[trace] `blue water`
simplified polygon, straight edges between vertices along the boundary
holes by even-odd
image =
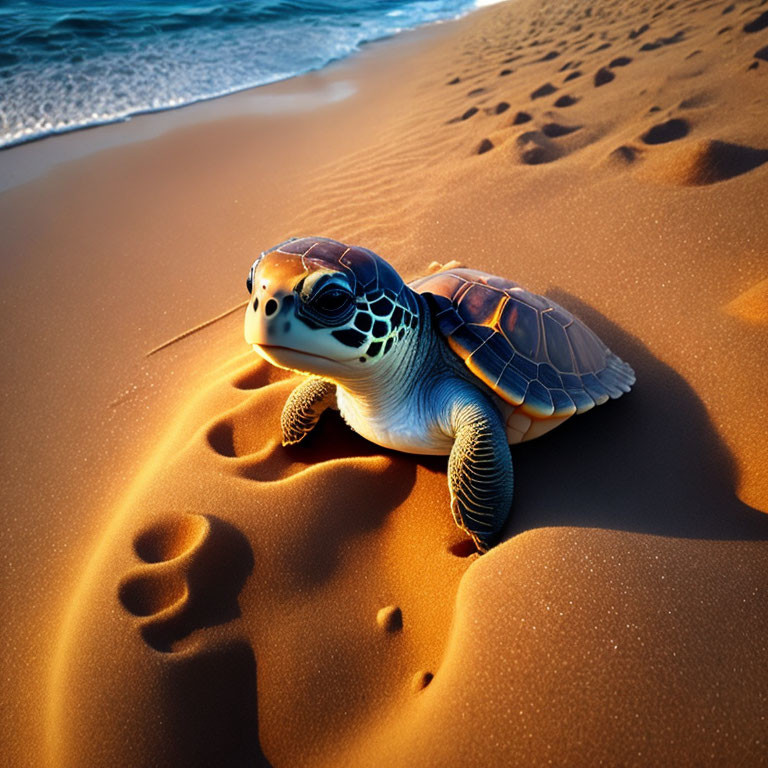
[[[406,28],[462,15],[476,6],[477,0],[235,0],[231,2],[111,2],[107,0],[0,0],[0,147],[82,127],[124,119],[137,113],[167,109],[290,77],[323,66],[356,50],[362,43],[391,35]]]

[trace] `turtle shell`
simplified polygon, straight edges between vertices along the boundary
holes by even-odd
[[[533,419],[563,419],[588,410],[628,391],[636,379],[632,368],[618,357],[582,322],[550,299],[531,293],[512,281],[471,269],[455,268],[424,277],[411,283],[410,287],[427,298],[439,329],[452,349],[466,364],[472,372],[506,402]]]

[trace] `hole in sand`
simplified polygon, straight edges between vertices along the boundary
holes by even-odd
[[[451,544],[448,549],[451,554],[457,557],[466,558],[476,554],[480,554],[474,541],[470,538]]]
[[[563,108],[571,106],[575,104],[579,100],[571,95],[563,95],[554,102],[554,106],[558,108]]]
[[[533,100],[549,95],[557,91],[556,87],[550,83],[546,83],[534,91],[530,95],[530,99]]]
[[[234,432],[233,425],[229,422],[225,421],[221,421],[212,426],[208,432],[207,437],[209,444],[219,455],[231,458],[237,457],[234,442]]]
[[[621,145],[612,151],[609,156],[612,160],[618,161],[624,164],[629,164],[634,162],[637,158],[638,153],[636,148],[626,145]]]
[[[476,154],[483,154],[493,149],[493,144],[488,138],[484,138],[478,146],[476,150]]]
[[[187,587],[181,576],[175,573],[160,574],[145,574],[129,576],[120,585],[118,589],[118,597],[125,608],[135,616],[147,616],[159,613],[186,597],[187,593]]]
[[[134,541],[134,548],[138,556],[147,563],[157,563],[172,560],[194,549],[204,538],[209,528],[209,524],[205,518],[197,515],[187,515],[163,521],[141,532]]]
[[[678,118],[674,118],[663,123],[654,126],[641,136],[642,141],[647,144],[653,145],[666,143],[680,139],[686,136],[689,131],[689,126],[686,121]]]
[[[512,125],[517,125],[526,123],[532,120],[532,116],[528,113],[523,111],[518,111],[515,116],[512,122]]]
[[[609,69],[605,67],[601,67],[596,73],[594,77],[594,84],[596,88],[603,85],[609,83],[615,79],[616,75]]]
[[[520,160],[525,164],[530,165],[536,165],[548,163],[558,159],[560,152],[550,139],[544,135],[541,131],[529,131],[520,135],[517,139],[517,143],[520,148],[519,153]]]
[[[761,31],[768,28],[768,11],[765,11],[757,17],[743,26],[743,31],[747,33],[753,33]]]
[[[413,691],[417,693],[426,688],[432,681],[434,677],[433,673],[426,671],[419,671],[413,676],[411,686]]]
[[[568,126],[553,122],[544,125],[541,130],[544,135],[550,138],[556,138],[568,135],[580,129],[580,126]]]

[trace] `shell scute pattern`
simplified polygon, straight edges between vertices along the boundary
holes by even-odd
[[[545,312],[542,316],[548,355],[554,367],[563,372],[571,372],[575,369],[570,348],[564,327],[554,317],[552,312]]]
[[[528,382],[523,376],[507,365],[498,380],[494,389],[504,392],[503,398],[514,406],[518,406],[522,404],[525,398],[527,392]]]
[[[535,357],[538,349],[539,335],[539,323],[537,311],[532,307],[522,302],[517,298],[508,298],[502,313],[501,330],[513,347],[521,353],[531,358]]]
[[[458,313],[465,322],[481,325],[492,325],[499,311],[500,297],[499,291],[480,284],[472,284],[463,294],[458,303]]]
[[[473,270],[457,268],[427,276],[409,284],[413,290],[428,295],[439,329],[455,353],[461,357],[472,371],[504,400],[535,419],[561,419],[590,409],[629,390],[635,379],[632,369],[611,352],[595,334],[569,312],[545,297],[530,293],[514,282]],[[523,413],[515,417],[522,424]]]

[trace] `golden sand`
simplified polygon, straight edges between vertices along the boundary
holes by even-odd
[[[175,113],[95,130],[140,134],[143,125],[167,126],[162,134],[73,161],[0,196],[3,261],[4,427],[3,758],[14,766],[272,765],[768,765],[768,409],[765,398],[768,255],[768,64],[754,55],[768,44],[763,7],[744,2],[556,2],[521,0],[377,45],[323,72]],[[247,270],[258,251],[292,235],[319,234],[370,247],[410,278],[454,259],[545,293],[581,317],[638,373],[634,391],[514,450],[516,497],[504,543],[480,558],[452,522],[443,460],[393,453],[368,444],[329,414],[305,446],[280,447],[278,414],[296,379],[257,361],[242,340],[240,312]],[[302,112],[250,115],[255,99],[326,91],[334,83],[352,83],[354,96]]]

